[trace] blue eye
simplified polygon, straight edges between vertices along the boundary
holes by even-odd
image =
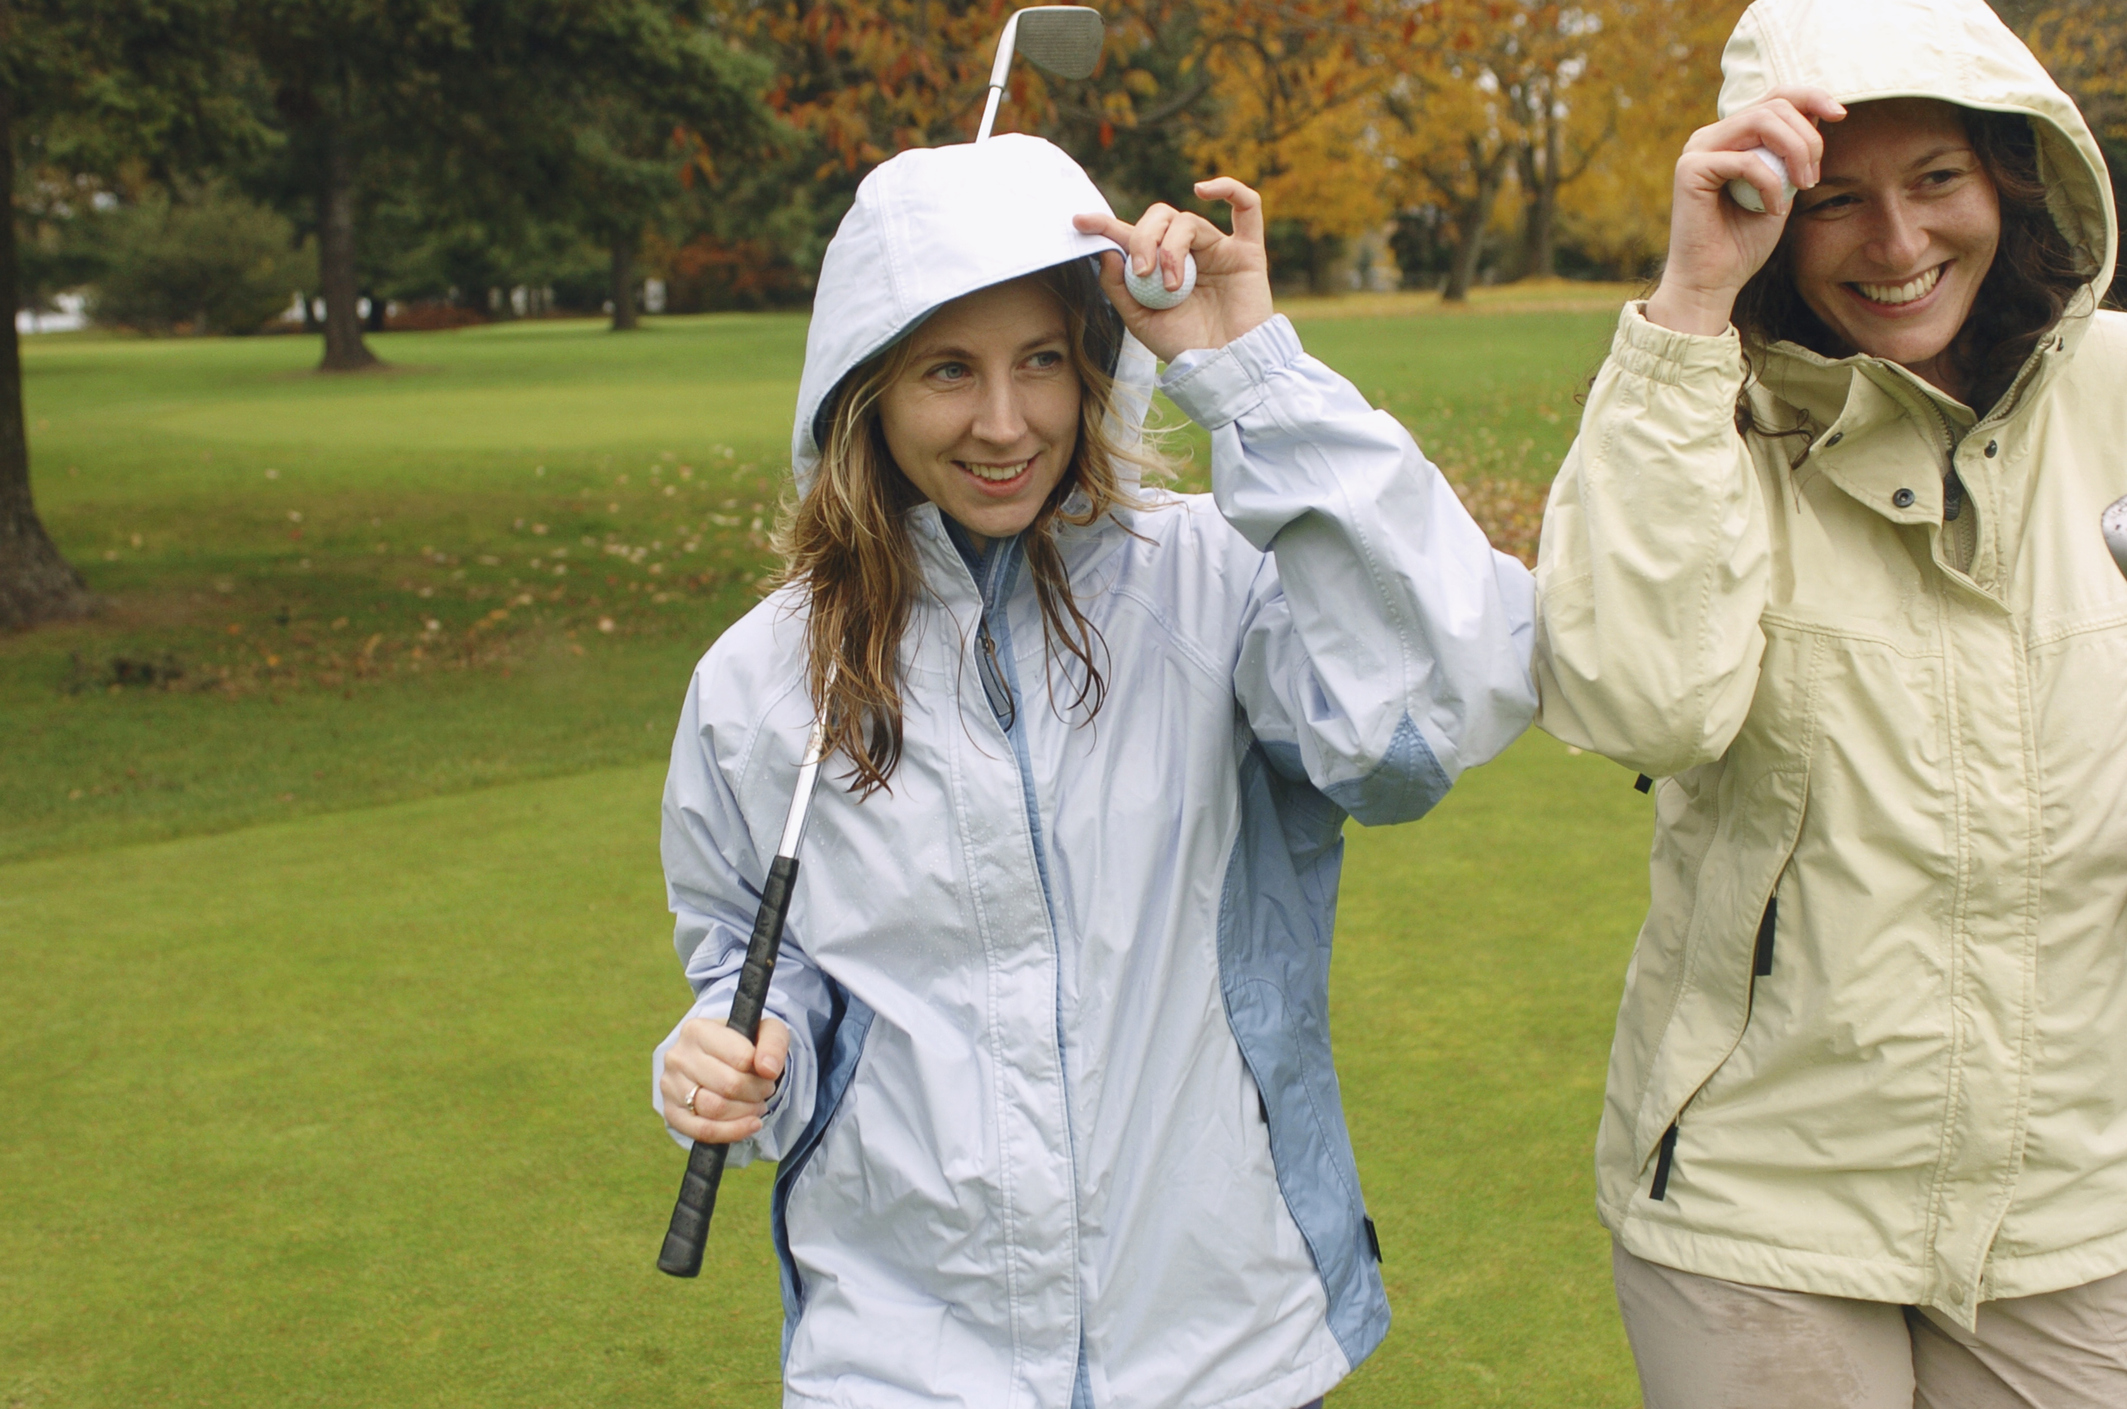
[[[950,362],[938,366],[932,370],[931,375],[947,381],[956,381],[962,379],[968,374],[968,370],[964,363]]]
[[[1049,350],[1036,353],[1029,359],[1031,365],[1038,369],[1052,369],[1063,364],[1065,360],[1064,355],[1060,351]]]

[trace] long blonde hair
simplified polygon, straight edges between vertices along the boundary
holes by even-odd
[[[808,600],[806,636],[809,690],[828,721],[828,753],[845,755],[854,768],[852,785],[861,796],[886,787],[904,749],[899,650],[923,577],[905,516],[925,499],[896,465],[887,447],[879,406],[881,395],[913,361],[914,339],[906,336],[847,375],[831,398],[819,464],[807,493],[783,506],[772,542],[782,561],[774,586],[803,586]],[[1070,464],[1022,537],[1043,620],[1047,649],[1063,651],[1084,673],[1067,709],[1094,716],[1104,702],[1107,684],[1095,659],[1101,636],[1076,603],[1056,536],[1058,525],[1088,526],[1117,509],[1144,508],[1125,483],[1123,466],[1136,466],[1141,475],[1164,473],[1164,463],[1146,441],[1122,442],[1115,433],[1116,384],[1111,368],[1122,337],[1120,321],[1107,303],[1087,260],[1041,270],[1030,278],[1057,299],[1067,316],[1069,359],[1081,388],[1077,444]]]

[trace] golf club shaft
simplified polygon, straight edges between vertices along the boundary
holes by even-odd
[[[1015,47],[1019,16],[1016,11],[1008,20],[1000,35],[987,91],[985,108],[975,140],[978,144],[987,140],[991,135],[1009,73]]]
[[[750,1043],[757,1042],[799,866],[797,855],[825,750],[825,710],[812,729],[778,850],[769,869],[727,1024]],[[729,1146],[696,1140],[691,1148],[685,1174],[657,1263],[660,1272],[689,1279],[698,1275]]]
[[[727,1024],[750,1043],[756,1040],[778,953],[798,864],[795,856],[777,856],[772,863]],[[696,1140],[691,1150],[682,1184],[658,1260],[658,1269],[672,1276],[691,1278],[698,1275],[729,1146]]]

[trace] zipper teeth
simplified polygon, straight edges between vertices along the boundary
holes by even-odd
[[[1082,1292],[1076,1254],[1080,1216],[1075,1148],[1075,1126],[1070,1107],[1070,1082],[1065,1055],[1067,1048],[1063,1024],[1062,937],[1045,869],[1037,876],[1056,969],[1053,997],[1054,1036],[1069,1175],[1073,1253],[1072,1290],[1074,1313],[1078,1318],[1081,1356],[1084,1344]],[[1011,545],[993,545],[982,581],[977,584],[982,609],[978,618],[978,641],[989,667],[984,688],[993,679],[1007,702],[1007,714],[997,722],[1008,736],[1016,725],[1016,695],[1005,675],[989,623],[993,595],[1008,565],[1004,555],[1012,550]],[[1020,769],[1031,839],[1037,848],[1043,845],[1043,836],[1020,749],[1013,747],[1014,766]]]

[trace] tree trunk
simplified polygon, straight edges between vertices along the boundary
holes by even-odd
[[[1525,208],[1524,273],[1527,277],[1550,278],[1556,273],[1555,233],[1558,189],[1560,184],[1561,133],[1559,119],[1547,111],[1542,124],[1544,153],[1534,188]]]
[[[635,255],[641,236],[638,230],[613,238],[611,246],[611,275],[612,331],[633,331],[640,326],[635,300],[634,275]]]
[[[1461,205],[1455,216],[1459,242],[1442,295],[1445,302],[1464,302],[1476,276],[1485,233],[1495,199],[1503,183],[1512,148],[1504,145],[1489,160],[1476,162],[1478,173],[1477,189],[1471,200]]]
[[[324,350],[320,371],[353,371],[375,366],[378,360],[364,342],[356,270],[354,202],[351,168],[343,134],[328,117],[324,141],[319,202],[319,273],[326,308]]]
[[[1520,247],[1515,275],[1519,279],[1532,273],[1535,262],[1538,217],[1536,207],[1542,180],[1535,142],[1523,141],[1516,144],[1513,167],[1517,186],[1521,199],[1521,220]]]
[[[36,515],[31,490],[23,405],[20,351],[15,316],[20,303],[18,254],[13,213],[14,168],[12,138],[13,92],[0,86],[0,191],[8,194],[6,218],[0,221],[0,300],[4,300],[8,316],[4,335],[0,335],[0,631],[24,630],[46,621],[85,616],[96,607],[81,578],[59,553]]]

